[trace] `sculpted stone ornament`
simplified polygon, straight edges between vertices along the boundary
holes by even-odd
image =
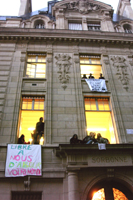
[[[101,7],[101,6],[91,3],[89,3],[89,0],[76,0],[71,2],[67,4],[66,5],[68,10],[77,10],[82,14],[87,14],[91,11],[96,11],[102,8]]]
[[[127,67],[128,67],[126,63],[125,64],[126,59],[123,57],[117,56],[112,57],[111,59],[113,62],[114,67],[116,67],[117,71],[116,75],[118,75],[120,80],[121,80],[122,85],[123,83],[123,88],[127,90],[128,90],[129,78],[128,79]]]
[[[69,71],[71,64],[69,60],[72,58],[68,55],[66,54],[59,54],[56,56],[55,57],[57,60],[56,65],[58,66],[59,70],[58,69],[59,76],[60,77],[58,77],[60,81],[62,84],[62,86],[64,89],[65,90],[67,86],[68,81],[69,83],[69,78],[70,78],[68,74],[70,73]]]

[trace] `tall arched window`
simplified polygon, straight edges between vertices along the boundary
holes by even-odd
[[[131,25],[127,24],[124,24],[123,26],[125,33],[132,33],[133,32],[132,29]]]
[[[34,24],[34,28],[39,29],[45,29],[45,25],[43,20],[36,20]]]

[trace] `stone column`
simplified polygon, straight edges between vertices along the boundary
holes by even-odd
[[[56,14],[56,29],[64,29],[65,27],[65,22],[64,9],[59,9],[57,13]]]
[[[77,117],[78,123],[78,135],[80,139],[83,139],[86,135],[86,122],[84,108],[84,98],[82,92],[81,76],[80,67],[80,62],[78,48],[76,45],[73,45],[73,50],[74,66],[73,64],[74,68],[74,77],[75,91],[76,103],[77,109],[77,113],[78,119]]]
[[[101,31],[104,31],[115,32],[113,23],[112,22],[112,18],[109,12],[107,11],[105,11],[101,14],[103,14],[103,19],[101,21]]]
[[[18,124],[20,115],[21,103],[21,90],[23,81],[24,71],[26,59],[26,49],[25,50],[20,52],[21,51],[16,52],[18,51],[15,52],[14,57],[13,63],[11,71],[11,75],[13,74],[15,75],[11,77],[11,82],[8,84],[12,85],[11,84],[14,86],[12,89],[9,86],[9,91],[8,93],[13,95],[14,102],[12,102],[14,107],[13,108],[12,128],[10,140],[11,143],[14,143],[16,138],[16,132],[18,132],[19,128]],[[26,46],[24,47],[26,48]],[[20,58],[20,62],[19,60]],[[15,74],[14,72],[15,70]],[[16,61],[17,60],[19,61]]]
[[[83,17],[82,20],[82,26],[83,30],[88,30],[87,23],[87,21],[85,17]]]
[[[47,87],[46,97],[45,101],[46,99],[45,108],[45,118],[46,116],[45,122],[44,139],[44,143],[48,143],[51,144],[52,137],[51,134],[51,119],[52,121],[51,117],[52,117],[51,113],[51,109],[52,93],[52,75],[53,65],[52,67],[53,62],[52,45],[50,44],[48,45],[47,46],[47,71],[46,69]]]
[[[78,177],[77,172],[68,172],[68,199],[71,200],[79,200],[79,196],[78,185]]]

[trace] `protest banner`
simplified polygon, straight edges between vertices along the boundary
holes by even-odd
[[[6,177],[14,177],[31,175],[40,176],[42,175],[41,168],[41,145],[37,145],[15,144],[8,144],[7,153],[6,163],[5,174]]]
[[[104,79],[85,79],[85,80],[87,83],[91,91],[103,92],[107,92],[106,84]]]

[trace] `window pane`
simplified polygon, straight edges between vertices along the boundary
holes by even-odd
[[[27,64],[26,77],[29,77],[34,78],[35,76],[35,70],[36,66],[32,64]]]
[[[95,99],[85,99],[85,110],[96,110],[96,104]]]
[[[29,110],[30,109],[31,111],[32,107],[32,99],[23,99],[22,105],[22,109],[26,109]]]
[[[96,78],[94,79],[98,79],[100,75],[101,72],[102,74],[101,65],[83,65],[79,66],[81,67],[81,77],[84,73],[85,75],[86,73],[87,79],[90,74],[90,73]]]
[[[45,66],[47,65],[43,64],[37,64],[36,71],[36,77],[39,78],[45,78]]]
[[[80,59],[80,63],[89,64],[90,64],[90,59],[86,57],[81,57]]]
[[[98,99],[98,109],[101,110],[110,110],[109,105],[109,104],[108,100],[104,99]]]
[[[27,61],[30,62],[36,62],[36,55],[28,55],[28,57]]]
[[[94,76],[95,79],[99,79],[100,75],[101,72],[102,74],[102,67],[100,62],[100,58],[94,58],[90,56],[91,57],[82,57],[81,55],[80,60],[80,65],[81,73],[81,77],[83,77],[83,74],[86,74],[87,78],[89,77],[90,73]]]
[[[112,122],[111,113],[109,112],[102,112],[96,111],[98,112],[94,111],[96,112],[91,111],[87,111],[85,112],[86,116],[87,131],[88,135],[90,132],[101,133],[102,137],[107,138],[111,144],[117,143],[116,142],[113,126]]]
[[[41,55],[38,55],[38,62],[46,62],[46,57]]]
[[[25,111],[27,110],[22,110],[21,114],[21,118],[20,129],[19,136],[20,138],[21,134],[24,134],[25,136],[25,141],[27,142],[31,141],[32,138],[31,135],[35,129],[36,128],[36,124],[39,120],[39,118],[44,116],[44,111],[31,111],[33,110],[29,111],[31,110],[27,111],[29,110]]]
[[[44,99],[35,99],[34,105],[34,109],[37,110],[44,110]]]
[[[101,64],[100,61],[100,59],[92,58],[91,59],[91,63],[94,64]]]
[[[82,30],[82,24],[76,23],[69,23],[69,30]]]

